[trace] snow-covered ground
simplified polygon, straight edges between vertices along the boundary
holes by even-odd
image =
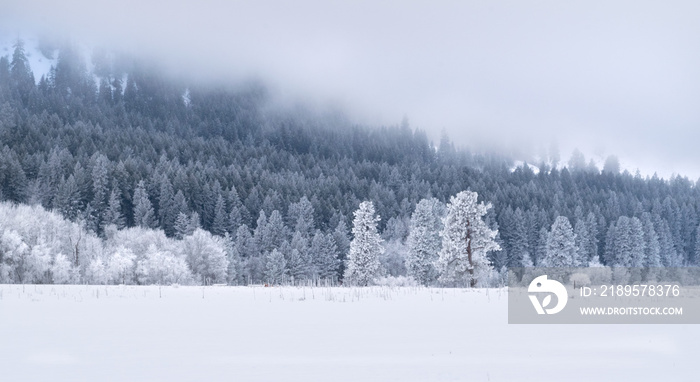
[[[0,285],[0,380],[5,381],[548,381],[622,381],[697,381],[695,361],[700,350],[700,326],[666,325],[507,325],[507,292],[503,289],[477,290],[409,288],[313,288],[106,286]]]

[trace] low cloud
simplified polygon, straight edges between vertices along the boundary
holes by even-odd
[[[565,160],[567,152],[577,146],[590,155],[601,152],[618,154],[628,166],[650,174],[656,171],[666,176],[675,172],[700,177],[700,152],[693,147],[700,138],[700,74],[700,23],[700,8],[696,2],[664,2],[630,1],[565,3],[553,1],[462,2],[334,1],[203,1],[195,3],[159,1],[54,1],[8,0],[0,8],[0,24],[5,26],[5,33],[39,33],[65,36],[156,60],[172,71],[207,81],[238,81],[252,76],[265,80],[278,92],[314,102],[341,105],[360,121],[376,124],[397,124],[405,114],[413,126],[427,130],[436,141],[443,129],[459,144],[480,147],[502,147],[537,153],[539,147],[558,141]]]

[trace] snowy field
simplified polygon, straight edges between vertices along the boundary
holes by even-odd
[[[0,285],[0,381],[467,381],[697,381],[696,363],[700,348],[700,326],[666,325],[507,325],[507,292],[503,289],[475,290],[410,288],[313,288],[112,286]]]

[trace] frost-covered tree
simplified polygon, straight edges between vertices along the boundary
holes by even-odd
[[[348,236],[348,231],[347,226],[344,219],[339,219],[332,234],[337,248],[340,265],[338,271],[338,278],[341,278],[344,273],[345,265],[345,261],[349,252],[350,246],[350,240]]]
[[[121,245],[113,251],[109,257],[106,268],[107,277],[110,282],[116,284],[131,284],[134,276],[135,264],[136,257],[131,250]]]
[[[286,265],[288,270],[289,275],[293,281],[300,281],[310,276],[311,274],[312,261],[309,248],[309,240],[300,232],[296,231],[293,236],[291,241],[285,252]]]
[[[406,257],[406,267],[408,275],[424,286],[436,281],[437,273],[434,266],[439,254],[441,244],[440,233],[442,230],[442,220],[444,212],[444,205],[435,198],[422,199],[417,205],[411,217],[410,230],[407,241],[408,247],[408,253]]]
[[[268,252],[275,248],[279,249],[287,238],[287,229],[283,221],[281,214],[278,210],[271,211],[271,213],[266,225],[263,230],[260,245],[261,243],[261,251]]]
[[[578,219],[575,225],[574,230],[575,235],[576,257],[576,261],[577,266],[586,266],[592,255],[588,252],[590,248],[588,245],[590,241],[588,228],[586,222],[582,219]]]
[[[558,216],[555,220],[548,235],[545,254],[539,265],[543,267],[573,267],[577,266],[577,261],[575,241],[575,235],[568,219],[564,216]]]
[[[166,285],[173,284],[190,284],[193,279],[192,274],[184,258],[177,256],[168,250],[158,249],[157,246],[152,244],[147,249],[145,255],[137,264],[136,273],[139,283],[147,285],[152,284]]]
[[[174,231],[176,239],[181,239],[187,235],[191,235],[194,230],[191,227],[190,217],[186,213],[180,212],[177,217],[174,224]]]
[[[510,244],[510,249],[507,255],[508,261],[508,267],[518,267],[529,266],[525,264],[532,264],[531,255],[529,247],[527,225],[526,219],[524,214],[520,208],[517,208],[513,215],[513,220]]]
[[[77,273],[72,267],[70,262],[64,254],[60,253],[55,256],[51,265],[50,270],[52,278],[52,282],[55,284],[67,284],[72,283],[77,281],[75,277]]]
[[[167,176],[163,176],[160,181],[160,187],[158,201],[158,214],[160,222],[160,226],[168,236],[173,236],[175,233],[174,225],[179,213],[177,209],[173,187]]]
[[[106,209],[108,200],[108,188],[110,176],[110,161],[102,154],[96,154],[93,155],[92,166],[92,180],[93,196],[92,205],[95,210],[96,221],[97,219],[96,225],[101,227],[104,213]]]
[[[234,241],[230,235],[226,233],[223,239],[223,243],[225,248],[226,254],[228,261],[227,277],[227,281],[229,285],[237,285],[241,282],[240,277],[242,275],[241,268],[241,257],[236,246]]]
[[[381,266],[380,271],[380,276],[403,277],[407,275],[406,264],[406,255],[408,252],[408,247],[403,241],[397,238],[394,238],[383,243],[384,251],[379,258]]]
[[[666,220],[661,220],[659,234],[659,242],[662,264],[667,267],[681,267],[683,264],[682,254],[677,251],[673,238],[671,230]]]
[[[282,253],[275,248],[270,252],[267,253],[265,257],[265,263],[264,278],[267,283],[273,284],[277,284],[283,281],[286,269],[286,262],[284,257]]]
[[[659,239],[649,213],[644,213],[642,218],[644,242],[644,267],[661,267],[661,261]]]
[[[314,211],[313,206],[306,196],[302,196],[298,202],[290,204],[287,217],[289,227],[293,227],[295,232],[300,232],[303,236],[309,240],[311,240],[314,228]]]
[[[494,239],[498,232],[490,229],[484,219],[492,204],[479,203],[477,192],[463,191],[450,198],[447,208],[447,212],[443,220],[442,245],[436,267],[440,275],[439,280],[444,283],[451,284],[465,284],[472,287],[483,285],[493,269],[488,259],[488,252],[501,249]]]
[[[23,283],[23,278],[25,274],[25,263],[29,255],[31,249],[24,241],[22,237],[17,231],[6,229],[0,236],[0,282],[5,283]]]
[[[134,221],[135,225],[147,228],[154,228],[156,223],[155,218],[155,214],[152,205],[145,188],[145,184],[143,180],[138,182],[138,183],[133,196],[134,204]]]
[[[108,225],[114,225],[118,229],[124,228],[125,224],[125,220],[122,214],[121,203],[121,198],[116,190],[112,190],[110,194],[106,210],[104,215],[103,224],[103,228]]]
[[[88,283],[97,285],[106,284],[108,281],[108,276],[105,265],[101,258],[92,259],[87,268],[85,278]]]
[[[201,283],[206,285],[216,283],[226,283],[227,279],[228,261],[225,246],[221,237],[214,236],[210,233],[201,229],[196,229],[192,234],[184,237],[182,241],[182,252],[185,256],[188,264]]]
[[[353,235],[347,260],[344,278],[345,282],[351,285],[366,286],[372,283],[379,274],[380,268],[379,256],[383,253],[382,241],[377,231],[377,225],[381,218],[375,214],[375,209],[373,203],[369,201],[363,201],[354,213],[353,227],[352,231]]]
[[[537,245],[535,253],[536,255],[534,261],[533,261],[536,266],[542,266],[542,261],[545,259],[547,250],[547,241],[549,236],[549,232],[545,226],[540,228],[538,235]]]
[[[333,279],[337,277],[339,263],[337,249],[332,235],[323,233],[319,230],[317,230],[313,237],[309,250],[314,267],[315,275],[321,279]]]
[[[226,209],[225,201],[222,195],[218,195],[214,210],[214,217],[213,222],[211,228],[211,232],[216,235],[223,237],[227,231],[230,225],[228,219],[228,215]]]
[[[639,219],[635,217],[631,218],[624,216],[620,216],[613,226],[612,223],[606,238],[606,261],[608,265],[624,267],[640,267],[644,266],[645,260],[645,242],[643,225]]]

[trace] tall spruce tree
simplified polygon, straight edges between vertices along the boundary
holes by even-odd
[[[146,190],[144,181],[142,180],[138,182],[133,196],[134,204],[134,223],[139,226],[146,228],[154,228],[156,224],[154,211]]]
[[[418,282],[423,285],[427,285],[435,281],[437,277],[437,273],[434,264],[438,258],[441,244],[440,233],[442,230],[442,220],[444,212],[444,206],[435,198],[423,199],[417,204],[416,208],[411,217],[410,230],[407,241],[408,245],[408,253],[405,261],[408,275]]]
[[[353,227],[352,231],[353,235],[346,264],[344,279],[347,284],[361,286],[366,286],[371,284],[379,276],[380,268],[379,256],[383,253],[382,240],[377,231],[377,226],[380,221],[380,217],[375,214],[375,209],[373,203],[369,201],[363,201],[354,213]]]
[[[545,256],[541,261],[540,266],[547,267],[573,267],[577,266],[576,255],[575,236],[569,220],[564,216],[557,216],[548,235]]]

